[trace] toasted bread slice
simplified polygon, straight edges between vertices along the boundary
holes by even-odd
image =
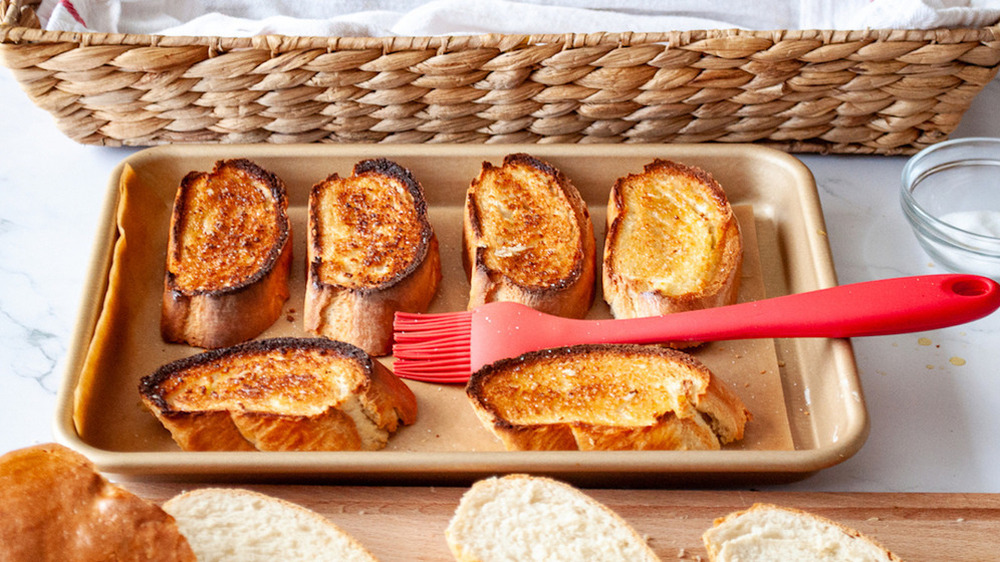
[[[739,397],[692,356],[667,347],[624,345],[582,345],[528,353],[516,358],[501,360],[474,372],[465,389],[479,418],[504,444],[508,450],[634,450],[657,449],[718,449],[724,444],[741,439],[749,414]]]
[[[606,241],[603,260],[603,285],[604,297],[616,318],[646,317],[735,303],[738,296],[742,258],[742,239],[738,223],[722,187],[704,170],[669,161],[658,159],[646,166],[642,173],[619,178],[611,192],[608,205]]]
[[[164,340],[208,348],[228,346],[257,336],[277,320],[289,295],[288,284],[292,255],[292,240],[287,213],[287,198],[284,184],[278,177],[246,159],[218,161],[211,173],[193,172],[183,178],[175,199],[170,225],[160,331]]]
[[[308,278],[305,302],[305,328],[312,333],[354,344],[372,355],[385,355],[391,352],[393,315],[396,311],[425,312],[436,292],[441,276],[438,242],[428,217],[423,189],[408,170],[389,160],[375,159],[356,163],[351,177],[342,178],[335,174],[312,187],[309,200]]]
[[[589,310],[595,292],[595,243],[591,218],[585,203],[577,190],[561,172],[549,164],[526,154],[518,153],[506,156],[500,168],[484,161],[481,172],[467,191],[463,229],[463,261],[471,283],[469,310],[492,301],[515,301],[548,313],[570,317],[584,317]]]
[[[195,554],[173,518],[154,503],[145,500],[106,480],[86,457],[61,445],[43,444],[9,452],[0,458],[0,559],[7,561],[60,561],[69,560],[166,561],[195,562]]]
[[[493,477],[478,481],[464,494],[446,530],[446,539],[455,559],[461,562],[527,561],[576,561],[580,560],[636,562],[655,562],[659,559],[643,538],[619,515],[603,504],[570,485],[544,477],[512,474],[502,477]]]
[[[164,503],[163,509],[172,515],[197,555],[199,562],[224,562],[234,560],[280,560],[288,562],[375,562],[376,558],[354,538],[321,514],[294,503],[250,490],[227,488],[202,488],[178,494]]]
[[[736,512],[715,520],[714,525],[703,534],[703,541],[711,562],[736,562],[750,560],[778,560],[792,562],[848,561],[899,562],[899,558],[884,547],[860,532],[823,517],[797,509],[762,503],[758,503],[745,510]]]
[[[384,447],[390,435],[402,424],[413,424],[417,414],[416,400],[409,388],[385,367],[352,345],[322,338],[276,338],[248,342],[227,348],[212,350],[169,363],[141,380],[139,388],[142,401],[170,432],[182,450],[374,450]]]

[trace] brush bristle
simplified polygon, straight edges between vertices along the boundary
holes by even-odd
[[[461,383],[467,380],[471,371],[470,347],[472,316],[471,312],[432,314],[423,314],[396,312],[394,319],[394,337],[393,352],[395,359],[393,370],[398,377],[431,382],[450,383]]]
[[[393,370],[397,377],[425,382],[444,383],[466,383],[470,376],[470,362],[466,360],[453,363],[445,362],[438,362],[434,360],[424,361],[417,361],[397,360],[393,365]]]
[[[393,325],[395,330],[418,330],[429,328],[459,325],[471,323],[472,311],[466,311],[443,313],[418,313],[400,312],[396,311],[394,315],[394,320]]]

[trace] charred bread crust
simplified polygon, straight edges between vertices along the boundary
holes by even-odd
[[[183,450],[324,450],[381,448],[390,434],[416,421],[417,406],[415,397],[407,386],[387,368],[360,349],[348,343],[321,338],[286,337],[251,341],[225,348],[208,350],[164,365],[140,380],[138,391],[143,403],[171,433]],[[182,378],[193,369],[207,367],[224,370],[232,368],[231,361],[240,366],[239,360],[251,362],[275,352],[284,354],[288,361],[296,361],[296,354],[306,354],[309,360],[326,357],[331,361],[346,361],[361,368],[362,379],[350,392],[361,401],[359,408],[373,425],[372,431],[381,431],[380,442],[372,443],[358,425],[358,418],[340,407],[349,397],[342,397],[341,404],[328,404],[332,397],[318,396],[316,402],[327,409],[317,414],[305,414],[277,409],[253,410],[253,398],[273,395],[293,402],[297,399],[308,401],[310,388],[301,386],[304,377],[293,372],[285,374],[286,388],[280,380],[255,385],[253,380],[241,380],[235,392],[247,400],[236,409],[212,402],[226,400],[225,389],[198,388],[205,406],[195,409],[175,408],[167,396],[170,390],[165,386],[173,381],[182,389],[187,382]],[[326,432],[319,437],[311,433]]]
[[[504,444],[508,450],[661,449],[718,449],[724,444],[742,439],[745,425],[752,417],[737,395],[692,356],[677,350],[656,346],[625,344],[585,344],[531,352],[485,366],[470,377],[465,391],[478,417]],[[620,421],[598,410],[603,398],[614,399],[612,388],[626,386],[630,361],[659,360],[678,365],[692,372],[696,377],[678,382],[685,395],[673,397],[676,407],[653,411],[637,412],[638,416],[656,420],[646,423]],[[504,379],[510,373],[521,376],[539,365],[554,370],[543,374],[544,380],[531,378],[532,397],[523,396],[516,380]],[[564,385],[575,375],[574,366],[585,365],[586,361],[598,362],[598,367],[589,370],[597,372],[601,380],[582,381],[569,392]],[[510,413],[527,418],[537,418],[535,422],[512,420]],[[497,392],[491,397],[490,387],[496,383]],[[625,391],[640,394],[643,388]],[[545,384],[559,379],[559,385]]]
[[[408,277],[412,276],[415,270],[423,264],[436,241],[436,237],[428,217],[427,203],[422,187],[409,170],[390,160],[382,158],[360,161],[353,167],[353,175],[358,176],[368,173],[375,173],[395,180],[405,187],[412,198],[413,206],[419,220],[420,229],[419,242],[414,258],[407,263],[405,267],[394,272],[393,276],[377,283],[353,289],[362,292],[371,292],[385,290],[399,284]],[[319,211],[318,205],[310,204],[310,244],[317,255],[320,250],[319,221],[316,215]],[[318,284],[326,284],[319,280],[318,268],[320,264],[318,259],[310,260],[311,279]],[[326,182],[341,179],[335,172],[317,186]],[[310,203],[313,203],[318,194],[315,188],[310,194]]]
[[[732,304],[738,299],[742,261],[742,239],[737,221],[724,191],[712,175],[703,169],[666,160],[657,159],[644,167],[642,174],[630,174],[617,180],[610,194],[607,215],[607,230],[603,264],[603,279],[604,297],[616,318],[624,318],[660,315],[675,312]],[[625,191],[632,182],[655,181],[658,176],[674,177],[692,181],[721,218],[718,246],[709,250],[717,253],[717,267],[707,279],[690,279],[691,284],[697,282],[697,289],[680,292],[668,292],[653,286],[653,279],[635,277],[620,271],[614,266],[620,252],[635,251],[623,246],[623,225],[629,214]],[[698,251],[680,243],[676,251],[682,259],[685,251]],[[661,230],[669,234],[671,225],[661,225]],[[699,214],[708,221],[703,212],[692,209],[691,214]]]
[[[207,348],[225,347],[250,339],[261,333],[276,321],[289,295],[288,285],[293,251],[291,229],[287,214],[287,196],[284,184],[277,176],[246,159],[217,161],[212,172],[190,172],[183,179],[176,196],[172,213],[161,317],[161,334],[164,340]],[[237,170],[268,188],[273,208],[274,229],[278,235],[263,254],[264,258],[256,269],[243,278],[231,272],[227,275],[218,269],[209,273],[219,278],[206,278],[197,287],[180,281],[179,272],[184,231],[191,204],[191,192],[197,182],[213,178],[227,169]],[[238,252],[249,246],[248,233],[231,232],[219,241],[227,247],[214,249],[215,253]],[[251,247],[248,251],[259,252],[259,248]]]
[[[471,285],[468,308],[472,309],[487,302],[500,301],[520,302],[541,311],[567,317],[584,317],[587,313],[594,299],[596,270],[596,246],[590,214],[585,202],[571,182],[557,167],[524,152],[506,155],[499,167],[483,161],[481,173],[472,182],[466,196],[463,224],[463,264]],[[517,167],[530,168],[551,179],[565,198],[579,232],[570,258],[573,263],[564,274],[552,279],[553,262],[530,253],[518,255],[516,270],[504,271],[487,263],[487,251],[498,251],[487,247],[485,222],[489,221],[478,193],[481,185],[495,175]],[[554,213],[544,211],[526,214],[526,224],[521,225],[525,232],[543,230]],[[546,240],[543,233],[537,233],[542,236],[541,244],[555,244],[559,241],[550,236]]]
[[[327,339],[311,338],[281,337],[268,339],[250,341],[228,347],[209,350],[175,360],[160,367],[151,374],[141,378],[139,386],[140,395],[155,405],[160,412],[169,413],[181,412],[181,410],[174,410],[164,396],[161,386],[164,381],[193,367],[211,364],[226,358],[241,355],[250,356],[277,350],[329,350],[338,355],[358,362],[370,370],[372,361],[362,350],[346,343]]]
[[[175,289],[189,295],[203,294],[207,292],[222,293],[238,292],[247,286],[258,282],[277,261],[291,233],[287,214],[284,212],[288,204],[286,191],[283,181],[277,176],[247,159],[233,159],[216,162],[212,173],[200,172],[190,172],[182,179],[179,196],[175,200],[173,216],[183,216],[187,215],[190,198],[180,196],[198,180],[211,175],[226,167],[230,167],[240,170],[268,187],[276,208],[280,210],[275,216],[279,238],[268,250],[264,265],[250,276],[244,279],[221,279],[215,286],[202,289]],[[178,240],[182,237],[184,222],[178,220],[171,223],[173,239]],[[176,274],[168,270],[167,275],[172,287],[177,287]],[[178,259],[181,248],[175,245],[170,248],[174,259]]]
[[[305,302],[305,327],[311,333],[351,343],[374,355],[385,355],[391,352],[393,315],[396,311],[423,312],[429,307],[442,277],[438,241],[428,217],[428,210],[423,188],[409,170],[385,158],[359,161],[354,167],[352,177],[345,179],[334,173],[312,187],[309,199],[308,277]],[[322,193],[332,182],[349,181],[372,174],[387,178],[404,187],[410,198],[418,230],[415,234],[416,243],[414,248],[396,246],[379,250],[395,252],[398,256],[372,254],[365,257],[373,268],[387,261],[395,265],[388,276],[372,279],[370,275],[356,283],[339,282],[324,275],[324,250]],[[414,225],[405,224],[399,228],[407,228]]]

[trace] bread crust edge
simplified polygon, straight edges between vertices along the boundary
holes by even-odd
[[[654,316],[733,304],[737,301],[741,282],[743,244],[739,223],[720,184],[705,170],[666,160],[657,159],[644,167],[643,175],[663,169],[692,178],[705,187],[718,208],[723,209],[726,217],[720,261],[717,271],[725,274],[709,280],[700,291],[676,295],[667,295],[658,291],[648,290],[640,280],[631,280],[620,275],[613,266],[613,256],[618,246],[621,222],[626,214],[622,191],[623,185],[637,174],[630,174],[617,180],[610,193],[607,209],[607,226],[606,243],[604,248],[602,276],[604,299],[609,305],[614,317],[619,318]],[[674,347],[685,347],[693,344],[674,343]]]
[[[421,186],[407,169],[387,159],[364,160],[355,165],[354,176],[370,171],[390,176],[403,184],[411,195],[421,226],[420,242],[415,259],[389,279],[377,285],[355,288],[325,283],[320,278],[319,272],[321,251],[318,233],[318,205],[319,191],[326,182],[340,178],[336,173],[314,185],[310,192],[308,209],[307,278],[304,306],[304,328],[313,334],[350,343],[375,356],[384,356],[391,353],[393,334],[392,324],[395,311],[425,312],[435,296],[442,277],[439,243],[428,217],[426,200]]]
[[[802,517],[808,518],[831,526],[843,532],[848,536],[854,539],[862,540],[883,551],[892,562],[903,562],[900,558],[879,542],[859,531],[849,527],[839,522],[798,508],[778,505],[764,502],[755,502],[749,508],[732,512],[722,517],[716,518],[713,522],[713,526],[704,532],[702,536],[703,543],[708,553],[709,561],[717,561],[720,553],[719,546],[712,540],[711,535],[716,528],[729,521],[758,510],[781,510]]]
[[[527,286],[516,282],[502,272],[490,269],[485,263],[480,242],[483,236],[479,212],[474,195],[475,187],[480,180],[482,173],[473,180],[466,194],[463,216],[462,259],[470,285],[469,311],[487,302],[502,301],[519,302],[540,311],[565,317],[582,318],[587,315],[595,297],[596,265],[596,244],[593,225],[586,203],[570,180],[558,169],[546,162],[524,153],[515,153],[505,156],[501,167],[518,163],[533,167],[555,178],[570,204],[581,234],[572,270],[569,275],[549,286]],[[484,171],[493,165],[488,162],[483,162]]]
[[[481,562],[474,552],[463,542],[459,532],[461,517],[471,517],[475,514],[468,514],[470,500],[478,494],[483,492],[483,488],[495,487],[507,482],[526,481],[534,481],[545,485],[561,489],[575,496],[588,507],[604,514],[631,536],[636,545],[640,545],[643,552],[642,560],[647,562],[658,561],[659,558],[644,536],[620,514],[607,505],[599,501],[585,492],[571,485],[547,476],[539,476],[522,473],[512,473],[504,475],[485,478],[474,483],[463,495],[445,530],[445,539],[455,559],[461,562]]]
[[[321,338],[282,337],[246,342],[225,348],[209,350],[168,363],[140,380],[139,393],[143,403],[171,434],[175,442],[184,450],[255,450],[259,448],[251,437],[244,434],[235,416],[253,414],[262,431],[272,430],[293,432],[306,429],[285,422],[300,422],[300,426],[306,426],[310,420],[305,416],[285,415],[279,412],[235,412],[222,408],[191,411],[174,409],[158,389],[162,382],[193,367],[219,361],[232,355],[265,353],[282,348],[293,348],[308,351],[318,349],[330,350],[340,359],[352,361],[360,366],[364,377],[357,394],[366,415],[372,423],[389,434],[395,433],[401,425],[411,425],[416,421],[418,413],[416,397],[406,384],[386,367],[359,348],[348,343]],[[267,416],[273,416],[274,425],[288,425],[285,429],[267,428]],[[342,442],[352,441],[345,438]]]
[[[168,266],[165,272],[161,311],[161,337],[167,342],[182,343],[209,349],[229,346],[255,337],[272,325],[280,316],[285,303],[291,294],[288,288],[293,253],[292,232],[287,213],[288,200],[284,183],[277,176],[246,159],[218,160],[212,172],[191,172],[185,176],[176,195],[170,221],[171,227],[168,243]],[[269,250],[261,268],[239,284],[217,289],[185,290],[177,286],[175,278],[169,267],[169,256],[179,253],[178,241],[181,235],[181,216],[185,213],[186,193],[196,179],[213,174],[226,165],[237,166],[266,184],[273,196],[279,238]]]
[[[626,344],[584,344],[527,353],[515,358],[503,359],[474,372],[467,384],[465,392],[478,418],[504,445],[507,450],[583,450],[587,449],[618,450],[665,449],[667,443],[678,443],[677,448],[719,449],[723,445],[743,438],[745,426],[753,417],[742,401],[727,385],[694,357],[678,350],[657,346]],[[702,373],[708,380],[693,406],[698,410],[694,416],[681,418],[671,411],[664,413],[653,426],[609,426],[581,421],[532,424],[519,424],[506,420],[493,405],[482,399],[482,389],[494,375],[526,363],[555,356],[585,355],[593,351],[614,353],[624,359],[631,355],[651,356],[682,363]],[[588,442],[593,436],[600,436],[596,441]]]

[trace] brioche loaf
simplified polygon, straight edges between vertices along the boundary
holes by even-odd
[[[0,559],[11,562],[34,562],[75,560],[162,561],[195,562],[195,555],[172,517],[160,508],[107,481],[86,457],[60,445],[45,444],[12,451],[0,458]]]
[[[494,477],[476,482],[463,496],[446,530],[446,539],[456,560],[463,562],[519,561],[572,562],[586,560],[603,561],[651,562],[659,559],[642,537],[622,518],[606,506],[571,486],[548,478],[514,474],[499,478]]]
[[[193,172],[184,177],[176,194],[170,223],[160,331],[164,340],[208,348],[223,347],[253,338],[275,322],[289,296],[288,283],[292,254],[291,232],[286,212],[287,198],[284,184],[278,177],[246,159],[218,161],[211,173]]]
[[[276,338],[248,342],[227,348],[207,351],[169,363],[141,380],[139,390],[143,402],[169,431],[176,442],[183,450],[374,450],[384,447],[389,437],[402,424],[413,424],[417,414],[416,400],[409,388],[383,365],[352,345],[321,338]]]
[[[335,174],[313,186],[309,200],[308,278],[305,302],[305,328],[312,333],[354,344],[372,355],[385,355],[391,352],[393,314],[397,311],[425,312],[434,296],[441,276],[438,242],[428,218],[423,189],[408,170],[386,159],[373,159],[356,163],[351,177],[342,178]]]
[[[172,515],[196,554],[199,562],[221,562],[241,560],[279,560],[291,562],[320,562],[324,561],[373,562],[377,559],[351,536],[321,515],[297,504],[263,494],[241,489],[203,488],[178,494],[163,504],[163,509]]]
[[[471,375],[466,392],[478,417],[503,443],[508,450],[575,450],[718,449],[724,444],[741,439],[749,414],[739,397],[692,356],[670,348],[622,344],[583,345],[532,352],[488,365]]]
[[[556,167],[526,154],[519,153],[506,156],[500,167],[484,162],[480,173],[467,191],[463,224],[463,262],[471,282],[469,309],[494,301],[515,301],[547,313],[571,317],[583,317],[589,310],[595,290],[595,243],[591,218],[585,203],[574,185]]]
[[[764,562],[836,562],[898,562],[899,558],[871,539],[857,531],[825,518],[796,509],[759,503],[746,510],[732,513],[715,521],[714,526],[703,534],[703,541],[712,562],[738,562],[750,560]]]
[[[630,174],[617,180],[608,199],[607,230],[603,261],[603,284],[604,296],[615,318],[645,317],[735,303],[738,296],[742,258],[742,240],[738,223],[723,189],[709,173],[701,169],[658,159],[646,166],[641,174]]]

